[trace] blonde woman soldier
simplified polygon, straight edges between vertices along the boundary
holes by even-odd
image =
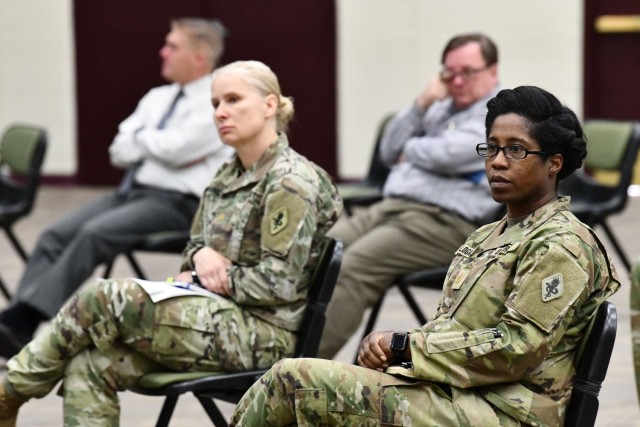
[[[258,61],[233,62],[213,73],[212,102],[215,109],[214,118],[222,141],[236,150],[236,155],[222,167],[204,193],[192,225],[191,240],[185,248],[181,271],[174,279],[185,284],[197,280],[215,297],[179,296],[155,302],[137,279],[99,281],[77,294],[60,310],[48,327],[8,362],[6,376],[0,386],[0,427],[15,426],[18,408],[30,398],[46,396],[60,380],[64,380],[64,425],[119,426],[119,408],[117,392],[133,384],[145,373],[161,370],[235,371],[268,367],[278,360],[293,353],[298,328],[306,305],[308,282],[319,255],[321,239],[340,215],[342,204],[332,179],[320,168],[290,148],[284,131],[293,114],[292,100],[282,96],[277,78],[267,66]],[[288,221],[275,221],[283,211]]]

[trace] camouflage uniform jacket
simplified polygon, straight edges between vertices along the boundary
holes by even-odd
[[[574,356],[585,329],[600,303],[618,289],[619,281],[607,255],[592,230],[576,219],[568,210],[569,198],[562,198],[544,206],[507,228],[507,219],[485,226],[474,232],[458,251],[449,270],[436,316],[421,328],[411,331],[410,342],[414,370],[392,368],[387,371],[449,385],[454,404],[462,405],[470,394],[479,394],[493,406],[525,424],[541,426],[561,426],[572,389],[572,381],[575,374]]]
[[[233,261],[228,269],[231,299],[252,314],[279,327],[294,331],[298,329],[305,307],[310,276],[319,256],[321,239],[342,212],[342,201],[330,176],[319,167],[291,149],[285,134],[280,134],[278,140],[268,148],[258,161],[248,171],[243,168],[237,156],[221,168],[205,191],[192,225],[191,238],[184,251],[182,270],[193,269],[192,255],[206,245]]]

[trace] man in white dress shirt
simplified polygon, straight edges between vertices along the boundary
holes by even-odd
[[[163,231],[188,230],[202,193],[218,168],[230,157],[232,150],[220,141],[213,120],[213,109],[210,99],[210,76],[224,49],[224,28],[219,22],[196,18],[184,18],[171,21],[171,29],[160,52],[162,63],[161,75],[171,84],[151,89],[140,101],[134,112],[119,125],[118,132],[109,149],[111,163],[118,168],[136,168],[129,190],[116,192],[79,209],[43,232],[30,258],[11,305],[0,313],[0,356],[9,358],[31,339],[39,324],[55,315],[64,302],[93,272],[95,267],[110,260],[141,242],[146,234]]]

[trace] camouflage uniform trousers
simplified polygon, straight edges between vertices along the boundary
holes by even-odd
[[[632,343],[637,393],[639,400],[640,398],[640,258],[638,258],[634,261],[631,273],[631,282],[630,301],[631,317]]]
[[[455,401],[437,384],[423,381],[413,381],[383,373],[378,371],[338,362],[320,359],[284,359],[276,364],[258,381],[247,392],[237,406],[231,421],[233,426],[286,426],[290,425],[309,426],[422,426],[426,427],[445,426],[510,426],[519,426],[519,422],[499,411],[494,412],[479,394],[471,390],[453,389]]]
[[[46,396],[63,377],[64,426],[119,426],[119,405],[117,392],[130,387],[145,373],[170,369],[180,371],[234,371],[269,367],[276,361],[293,353],[296,339],[291,332],[279,329],[249,314],[230,301],[198,297],[182,297],[169,299],[153,304],[145,292],[133,280],[108,280],[95,283],[74,296],[42,332],[7,364],[8,372],[5,383],[11,393],[24,398]]]

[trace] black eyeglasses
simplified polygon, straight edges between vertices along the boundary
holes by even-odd
[[[479,73],[488,69],[491,66],[489,65],[483,67],[477,68],[466,68],[460,71],[454,71],[447,69],[442,70],[440,73],[440,78],[442,82],[447,83],[451,83],[456,77],[460,76],[465,82],[469,80],[475,76]]]
[[[551,153],[541,151],[535,151],[529,150],[523,146],[517,144],[501,147],[495,144],[489,143],[481,143],[476,146],[476,153],[483,157],[493,157],[497,155],[499,151],[503,151],[505,157],[518,160],[526,158],[529,154],[548,155]]]

